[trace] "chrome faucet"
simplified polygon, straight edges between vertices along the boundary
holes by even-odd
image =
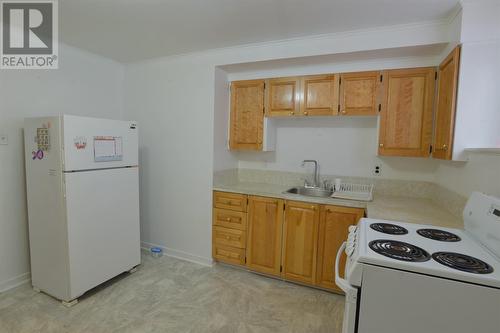
[[[302,162],[302,166],[303,166],[307,163],[314,163],[315,168],[314,173],[314,175],[313,184],[309,184],[306,179],[305,181],[305,187],[310,187],[319,188],[320,186],[319,176],[318,169],[318,162],[315,160],[305,160]]]

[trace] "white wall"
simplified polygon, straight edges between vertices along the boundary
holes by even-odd
[[[474,191],[479,191],[500,198],[500,154],[482,153],[467,153],[469,160],[468,162],[461,162],[441,161],[436,171],[434,181],[439,184],[467,197]]]
[[[61,44],[60,49],[60,68],[56,70],[2,70],[0,74],[0,134],[8,134],[9,144],[0,146],[0,291],[26,279],[29,271],[29,260],[23,143],[23,134],[22,130],[24,117],[51,115],[63,113],[108,118],[122,118],[122,98],[123,66],[115,62]]]
[[[219,167],[214,161],[214,120],[218,132],[216,142],[222,142],[219,131],[222,123],[226,124],[226,119],[214,110],[215,78],[221,79],[221,73],[216,74],[215,67],[233,64],[299,57],[442,43],[448,42],[447,24],[434,24],[410,25],[328,35],[215,50],[179,56],[169,57],[127,65],[125,77],[125,117],[138,119],[140,125],[141,169],[141,217],[143,242],[163,246],[172,254],[205,263],[211,262],[211,192],[213,171]]]
[[[239,168],[263,169],[298,172],[310,172],[309,168],[305,169],[300,165],[303,159],[317,159],[320,165],[320,173],[324,175],[332,175],[372,177],[375,165],[381,166],[381,178],[402,179],[432,181],[437,167],[436,161],[428,159],[387,157],[383,158],[376,157],[378,132],[377,127],[377,117],[337,117],[333,118],[277,119],[277,141],[276,152],[259,153],[251,152],[234,153],[239,157]]]
[[[170,60],[162,60],[129,66],[126,72],[125,99],[125,117],[135,119],[139,122],[140,150],[141,222],[141,237],[146,246],[154,244],[166,247],[167,253],[204,263],[210,263],[211,233],[211,194],[214,148],[214,66],[208,66],[203,60],[190,57],[177,57]]]

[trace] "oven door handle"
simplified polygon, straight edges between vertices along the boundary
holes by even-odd
[[[347,292],[352,289],[352,287],[348,282],[348,281],[343,278],[340,277],[339,273],[340,263],[340,259],[342,255],[342,254],[345,250],[346,246],[346,242],[343,242],[338,251],[336,256],[335,267],[335,282],[339,288],[343,290],[345,293],[349,293]]]

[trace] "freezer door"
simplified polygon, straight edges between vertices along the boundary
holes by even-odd
[[[63,120],[64,152],[64,171],[99,169],[138,165],[138,133],[137,124],[132,121],[123,121],[93,118],[64,115]]]
[[[140,263],[140,244],[138,167],[131,168],[110,169],[69,173],[65,174],[67,210],[71,298],[75,298],[92,288],[121,273],[129,270]]]

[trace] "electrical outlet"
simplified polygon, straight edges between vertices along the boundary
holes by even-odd
[[[8,136],[5,134],[0,134],[0,145],[7,145],[8,143]]]
[[[373,172],[374,176],[381,176],[382,172],[382,170],[381,165],[375,165],[374,170],[373,168]]]

